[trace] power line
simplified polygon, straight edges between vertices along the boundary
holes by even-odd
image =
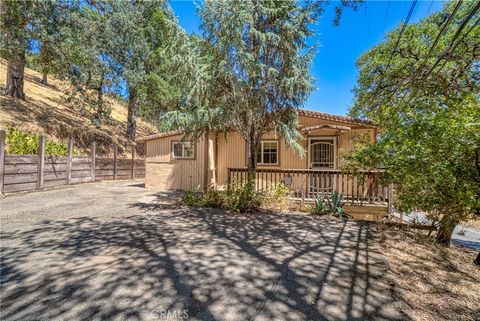
[[[383,33],[385,33],[385,30],[388,16],[389,12],[390,5],[390,1],[388,1],[388,3],[386,11],[385,20],[384,19]]]
[[[455,41],[471,19],[476,13],[480,8],[480,0],[472,11],[462,23],[457,30],[453,37],[451,41],[443,53],[438,56],[434,64],[427,73],[425,77],[427,77],[434,70],[441,60],[442,58],[450,56],[458,46],[480,21],[480,18],[478,18],[462,37],[459,41],[455,43]],[[445,66],[446,62],[439,70],[439,71]]]
[[[388,69],[399,44],[401,38],[407,26],[412,15],[412,14],[417,2],[417,0],[414,0],[410,8],[407,16],[406,19],[403,24],[401,30],[394,46],[394,49],[391,54],[387,65],[386,70],[388,70]]]
[[[371,22],[371,15],[372,14],[368,15],[368,23],[367,30],[366,45],[368,46],[370,36]],[[365,8],[365,13],[367,13],[367,8],[366,10]],[[366,8],[366,4],[365,7]]]
[[[463,2],[463,0],[459,0],[454,8],[453,12],[451,13],[446,21],[443,25],[442,28],[435,39],[428,52],[425,58],[417,70],[417,72],[420,72],[425,65],[429,57],[433,52],[433,51],[437,45],[441,37],[445,32],[447,27],[450,23]]]
[[[428,16],[432,8],[434,1],[435,0],[432,0],[425,16]]]
[[[418,0],[414,0],[411,5],[407,16],[404,22],[403,23],[402,27],[395,43],[395,44],[394,48],[390,55],[389,59],[384,72],[379,82],[379,86],[380,88],[384,80],[386,74],[390,66],[391,62],[399,44],[401,38],[407,26],[412,15],[412,14]],[[405,10],[405,6],[404,4],[404,8]]]

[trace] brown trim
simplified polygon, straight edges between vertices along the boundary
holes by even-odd
[[[169,137],[172,136],[183,134],[183,132],[181,131],[171,131],[167,132],[164,132],[142,137],[136,139],[136,142],[145,142],[156,139]]]
[[[185,140],[172,140],[170,146],[171,146],[170,155],[170,162],[179,161],[189,161],[196,160],[197,152],[197,141]],[[193,144],[194,151],[193,156],[194,157],[184,158],[176,158],[174,157],[174,153],[173,144],[176,143],[186,143],[189,142]]]
[[[298,115],[316,118],[333,121],[337,122],[353,124],[357,124],[363,126],[363,128],[373,128],[378,127],[369,121],[346,116],[331,114],[315,111],[303,109],[299,109],[298,111]]]
[[[304,132],[308,135],[310,132],[310,131],[314,131],[324,129],[335,129],[345,131],[350,131],[351,129],[352,128],[348,126],[344,126],[329,124],[321,124],[317,125],[300,128],[300,131]]]

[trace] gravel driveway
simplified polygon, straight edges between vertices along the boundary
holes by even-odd
[[[8,320],[320,320],[406,320],[399,312],[401,304],[392,299],[392,284],[388,280],[382,257],[371,239],[368,225],[355,222],[314,218],[299,214],[232,214],[218,210],[189,208],[176,204],[173,194],[144,189],[141,182],[119,181],[88,184],[53,190],[8,196],[0,200],[1,238],[1,320]]]

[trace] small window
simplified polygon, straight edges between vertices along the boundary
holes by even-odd
[[[258,149],[257,158],[257,163],[261,165],[271,165],[278,164],[278,141],[261,141]]]
[[[194,144],[191,142],[186,141],[188,142],[173,142],[172,146],[173,152],[173,158],[186,159],[193,159],[194,157]]]

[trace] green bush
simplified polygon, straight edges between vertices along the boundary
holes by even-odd
[[[31,155],[38,154],[39,150],[39,134],[25,133],[13,127],[9,127],[7,132],[6,139],[6,154]],[[45,155],[58,156],[63,156],[67,154],[67,143],[57,143],[47,140],[45,142]],[[74,147],[73,155],[77,155],[77,151]]]
[[[191,191],[185,193],[184,198],[184,203],[189,206],[206,207],[221,208],[235,212],[246,212],[255,210],[275,202],[280,202],[280,199],[285,198],[286,192],[288,188],[281,186],[276,186],[267,193],[252,192],[246,183],[238,182],[232,182],[229,189],[224,191],[218,191],[212,188],[207,189],[205,192]]]
[[[262,200],[262,207],[269,207],[277,209],[284,209],[287,205],[288,202],[287,197],[289,193],[289,187],[283,183],[279,184],[272,184],[268,187],[267,192],[263,195]]]
[[[336,215],[341,218],[344,213],[344,208],[345,203],[343,200],[343,194],[335,191],[331,195],[329,199],[321,198],[316,198],[315,202],[315,206],[313,209],[314,214],[322,215],[331,214]]]
[[[236,212],[245,212],[255,210],[261,207],[262,203],[263,195],[260,193],[252,191],[250,187],[249,189],[248,183],[236,182],[232,182],[229,189],[225,193],[223,200],[223,208]]]
[[[186,191],[183,200],[186,205],[191,206],[198,206],[199,204],[199,195],[201,195],[197,192],[189,191]]]

